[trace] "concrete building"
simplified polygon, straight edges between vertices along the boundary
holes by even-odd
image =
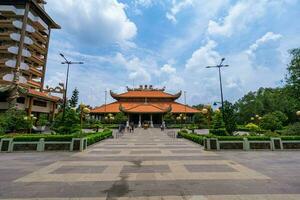
[[[60,98],[51,95],[44,90],[45,75],[49,43],[50,39],[51,29],[58,29],[61,27],[54,22],[44,9],[45,0],[1,0],[0,3],[0,110],[7,110],[11,105],[20,109],[26,110],[29,115],[32,113],[45,113],[52,117],[57,111],[57,104]]]

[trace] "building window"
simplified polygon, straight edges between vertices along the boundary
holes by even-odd
[[[33,103],[34,106],[45,107],[47,107],[47,102],[38,100],[34,100]]]
[[[25,104],[25,97],[18,97],[17,99],[17,103],[24,104]]]
[[[8,92],[0,92],[0,102],[7,102],[7,97],[8,99],[9,93]]]

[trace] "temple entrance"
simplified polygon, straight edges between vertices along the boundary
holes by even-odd
[[[129,116],[130,120],[130,122],[132,122],[136,125],[140,124],[139,123],[139,115],[137,114],[130,114],[130,118]]]
[[[154,126],[155,127],[159,127],[162,123],[162,114],[151,114],[143,113],[145,114],[131,114],[129,115],[129,119],[130,123],[133,122],[137,127],[139,124],[140,119],[141,121],[141,125],[145,123],[151,124],[151,115],[152,115],[152,122]]]

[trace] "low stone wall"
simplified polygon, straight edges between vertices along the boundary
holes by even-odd
[[[47,151],[82,151],[86,149],[87,147],[87,138],[73,138],[72,141],[45,141],[43,137],[38,141],[29,141],[23,142],[17,141],[13,141],[13,138],[2,138],[0,144],[0,152],[6,152],[27,151],[36,151],[40,152]]]
[[[249,140],[245,137],[243,141],[239,140],[235,141],[220,141],[216,138],[205,138],[204,144],[204,148],[207,150],[246,150],[244,151],[253,150],[273,150],[271,151],[278,150],[300,150],[300,140],[281,140],[281,138],[272,138],[269,140],[263,141],[259,141]]]

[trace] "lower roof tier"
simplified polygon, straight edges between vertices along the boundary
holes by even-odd
[[[147,103],[127,102],[114,102],[109,104],[101,106],[91,110],[92,115],[93,114],[97,114],[116,113],[120,112],[131,113],[165,113],[169,112],[174,113],[196,113],[200,112],[200,111],[196,109],[189,106],[185,105],[175,102],[169,102],[157,103],[151,102]]]

